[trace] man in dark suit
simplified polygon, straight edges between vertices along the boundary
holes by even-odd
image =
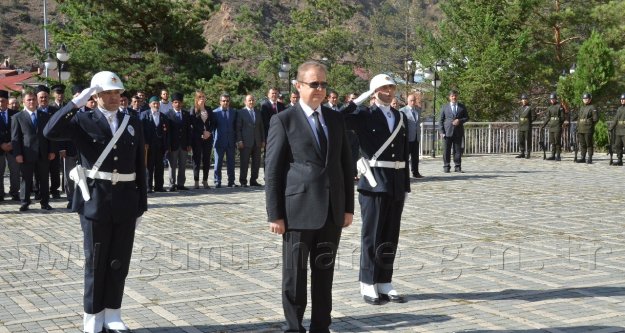
[[[49,164],[55,157],[55,145],[43,136],[43,130],[50,118],[48,113],[36,109],[36,95],[31,92],[27,92],[23,97],[24,110],[14,115],[12,119],[11,128],[13,154],[20,167],[22,177],[20,190],[21,204],[20,211],[25,211],[29,209],[33,178],[34,173],[38,175],[40,200],[41,208],[45,210],[51,210],[52,208],[49,204],[49,187],[48,176]]]
[[[8,167],[10,175],[10,182],[9,193],[13,201],[19,201],[20,174],[19,167],[12,152],[11,135],[11,117],[18,111],[8,108],[9,95],[7,90],[0,90],[0,201],[4,201],[4,195],[6,194],[4,184],[4,176],[6,168]]]
[[[398,245],[401,219],[406,193],[410,192],[409,159],[409,144],[406,120],[402,112],[390,106],[396,91],[396,84],[388,75],[380,74],[373,77],[370,83],[370,90],[351,102],[343,111],[347,127],[357,133],[361,152],[371,171],[361,176],[358,184],[359,200],[361,208],[362,225],[361,244],[361,255],[359,277],[362,297],[367,304],[380,305],[382,300],[400,303],[405,299],[397,292],[392,284],[393,267]],[[375,103],[368,108],[356,107],[366,98],[372,94],[375,96]],[[386,145],[384,151],[379,150]]]
[[[76,145],[80,154],[80,164],[85,176],[80,179],[73,201],[73,211],[79,213],[83,236],[85,259],[83,332],[94,333],[103,331],[119,333],[129,331],[121,318],[121,306],[125,281],[128,274],[136,226],[147,207],[147,201],[144,156],[144,139],[140,119],[119,112],[120,93],[125,89],[118,76],[112,72],[104,71],[95,74],[91,81],[91,87],[86,89],[52,117],[44,131],[47,137],[55,141],[70,140]],[[96,109],[85,112],[78,111],[94,93],[98,104]],[[117,142],[111,142],[118,131],[119,135]]]
[[[440,128],[442,132],[444,152],[443,151],[444,172],[449,173],[451,168],[450,163],[451,152],[453,147],[454,154],[453,155],[455,167],[454,172],[462,172],[461,165],[461,158],[463,150],[464,130],[464,123],[469,120],[468,112],[464,104],[458,102],[458,92],[455,90],[451,90],[448,96],[450,103],[446,104],[442,107],[440,119]]]
[[[263,123],[265,127],[265,137],[267,137],[269,128],[270,121],[271,117],[281,111],[285,110],[285,105],[278,101],[278,96],[279,92],[277,88],[270,88],[268,92],[267,97],[261,104],[261,108],[260,112],[262,116]]]
[[[168,110],[166,114],[170,128],[169,135],[170,142],[169,159],[170,168],[169,173],[170,191],[185,190],[189,189],[183,185],[186,180],[185,173],[188,154],[191,150],[192,129],[191,124],[191,115],[183,109],[183,95],[180,93],[173,93],[171,103],[172,109]],[[162,108],[164,104],[159,105]]]
[[[307,301],[307,266],[310,259],[312,300],[310,332],[328,332],[331,321],[333,272],[336,254],[342,229],[352,223],[354,205],[350,150],[345,135],[345,126],[340,114],[321,106],[325,93],[327,72],[325,66],[316,62],[306,62],[298,68],[296,88],[300,92],[301,102],[287,112],[279,113],[271,118],[266,157],[266,205],[271,232],[283,235],[283,265],[282,302],[287,324],[286,332],[307,332],[302,323]]]
[[[49,162],[49,193],[56,199],[60,198],[60,189],[61,185],[60,172],[60,158],[57,150],[54,159]],[[51,104],[50,106],[49,99],[50,89],[43,85],[38,85],[36,90],[38,106],[37,110],[48,114],[49,117],[53,115],[59,109]],[[35,174],[37,182],[41,181]]]
[[[260,165],[260,158],[261,150],[265,145],[265,139],[264,126],[260,112],[254,109],[255,100],[252,95],[247,95],[244,100],[245,108],[238,110],[236,127],[237,145],[240,152],[240,185],[247,188],[247,174],[250,158],[252,159],[250,185],[253,186],[262,186],[257,182]]]
[[[235,180],[235,164],[234,160],[235,156],[236,128],[235,129],[237,115],[235,110],[230,107],[230,97],[227,93],[223,93],[220,97],[220,107],[213,110],[213,121],[214,155],[215,162],[214,175],[215,188],[221,188],[223,159],[225,154],[227,161],[227,165],[228,187],[236,187]]]
[[[327,98],[327,103],[324,104],[324,106],[329,108],[333,110],[334,111],[339,111],[342,107],[339,103],[338,93],[334,90],[330,90],[328,93]]]
[[[141,117],[147,153],[146,159],[148,174],[148,193],[155,191],[158,192],[164,192],[164,164],[163,162],[165,155],[169,149],[169,140],[168,135],[169,129],[168,118],[159,111],[159,101],[158,97],[154,96],[149,99],[150,109],[142,112]]]

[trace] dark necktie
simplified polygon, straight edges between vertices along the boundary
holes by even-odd
[[[31,113],[31,119],[32,123],[35,128],[37,127],[37,117],[35,112]]]
[[[8,125],[8,123],[6,117],[6,111],[0,111],[0,118],[1,118],[3,123],[6,125]]]
[[[319,113],[315,110],[313,113],[314,120],[315,118],[316,130],[318,139],[321,152],[324,159],[325,160],[327,153],[327,139],[324,131],[321,125],[319,117]]]
[[[182,119],[181,112],[176,111],[177,118],[180,122]]]
[[[224,115],[227,121],[229,119],[228,112],[227,108],[226,110],[222,110],[224,111]]]
[[[455,103],[453,106],[452,104],[452,111],[454,118],[457,114],[457,107]]]

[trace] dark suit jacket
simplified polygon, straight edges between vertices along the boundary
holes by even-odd
[[[142,112],[140,118],[142,123],[145,142],[147,144],[152,148],[157,148],[163,151],[169,151],[169,142],[170,142],[168,133],[170,129],[169,120],[165,114],[159,114],[159,126],[155,125],[153,117],[151,110],[147,110]]]
[[[37,111],[42,111],[44,112],[49,114],[50,117],[60,109],[52,104],[49,104],[47,108],[45,108],[45,112],[44,109],[44,108],[39,107],[38,106]]]
[[[128,125],[114,147],[104,160],[99,170],[105,172],[111,172],[116,171],[123,174],[136,173],[136,181],[128,182],[118,182],[115,186],[108,180],[91,179],[87,181],[91,197],[90,201],[84,201],[79,186],[75,191],[73,201],[73,210],[86,217],[98,221],[112,221],[116,223],[123,221],[133,221],[147,210],[147,189],[145,173],[144,144],[144,138],[140,119],[131,115]],[[54,114],[44,129],[44,135],[54,141],[71,140],[78,149],[80,154],[79,162],[85,169],[91,169],[113,136],[106,119],[98,109],[85,112],[79,112],[71,102]],[[119,111],[116,116],[121,127],[124,114]]]
[[[287,230],[292,229],[314,230],[322,228],[326,221],[330,212],[333,222],[343,226],[345,213],[354,213],[354,192],[351,153],[345,134],[345,126],[341,115],[322,106],[322,112],[328,131],[328,140],[327,159],[323,158],[313,132],[299,103],[297,106],[272,117],[267,144],[265,163],[266,195],[266,206],[269,222],[284,218]]]
[[[0,119],[0,143],[9,143],[12,141],[11,138],[11,130],[12,116],[16,114],[18,112],[16,111],[11,109],[7,109],[7,116],[6,120],[9,122],[5,124],[5,123],[4,119]],[[0,155],[4,154],[5,152],[4,151],[0,149]]]
[[[264,124],[260,112],[256,110],[254,110],[255,119],[252,118],[247,108],[239,109],[238,111],[236,127],[236,141],[238,142],[242,141],[246,148],[251,148],[254,144],[258,146],[265,142]]]
[[[37,111],[37,129],[33,126],[30,114],[24,109],[13,116],[11,126],[13,154],[15,156],[23,155],[24,162],[35,162],[39,160],[48,160],[48,154],[55,152],[55,144],[51,143],[43,134],[43,130],[50,118],[49,114],[41,111]]]
[[[406,192],[410,192],[409,151],[409,144],[406,118],[404,117],[404,125],[390,144],[378,158],[379,161],[405,161],[405,167],[401,169],[383,168],[371,168],[377,183],[377,187],[372,187],[363,175],[360,179],[358,185],[358,191],[379,192],[387,193],[397,198],[403,198]],[[341,112],[344,114],[347,128],[354,131],[357,135],[363,157],[370,159],[386,141],[391,136],[385,114],[376,106],[359,108],[351,101]],[[394,129],[398,126],[400,118],[405,115],[399,111],[391,108],[395,119]]]
[[[461,103],[457,103],[457,114],[458,115],[454,116],[449,102],[442,107],[441,112],[440,121],[439,123],[445,137],[456,137],[456,138],[464,136],[464,123],[468,121],[469,119],[468,113],[466,107]],[[452,123],[454,119],[460,119],[460,124],[455,127]]]
[[[170,127],[169,134],[170,143],[169,144],[171,150],[174,151],[180,148],[186,150],[191,144],[192,127],[191,126],[191,117],[189,113],[184,110],[181,110],[182,119],[179,120],[174,110],[170,109],[166,114],[164,114],[168,121]]]
[[[260,105],[260,111],[265,129],[265,137],[268,137],[268,132],[270,124],[270,120],[273,115],[286,109],[284,104],[276,101],[276,106],[277,112],[274,112],[272,106],[271,102],[266,98]]]
[[[206,121],[203,121],[201,117],[201,113],[196,113],[193,107],[189,111],[191,115],[193,131],[192,129],[192,141],[195,145],[200,144],[204,141],[208,141],[212,146],[213,138],[212,134],[208,140],[204,140],[202,137],[204,130],[211,132],[214,130],[213,111],[209,109],[206,109],[208,116]]]
[[[226,116],[223,110],[219,107],[213,111],[212,115],[213,123],[213,132],[214,146],[217,148],[235,147],[236,137],[236,127],[235,129],[237,114],[236,110],[231,108],[227,111],[228,115]]]

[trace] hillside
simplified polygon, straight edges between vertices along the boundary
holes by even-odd
[[[38,60],[19,49],[23,46],[22,38],[43,47],[44,43],[43,22],[43,0],[1,0],[0,5],[0,61],[9,56],[12,64],[18,67],[25,67],[37,64]],[[246,5],[261,11],[266,21],[267,31],[278,22],[285,19],[288,9],[298,5],[299,0],[260,0],[256,1],[242,0],[233,0],[225,2],[216,1],[220,4],[220,9],[206,21],[204,28],[207,44],[206,51],[210,50],[211,46],[222,41],[232,34],[236,26],[234,19],[236,15],[237,8]],[[384,2],[379,0],[354,0],[362,8],[349,24],[357,31],[365,29],[368,25],[368,18],[378,5]],[[422,10],[420,14],[424,20],[432,24],[436,23],[438,15],[436,0],[413,0]],[[56,0],[47,0],[47,8],[48,22],[62,20],[62,16],[56,10]],[[59,46],[50,44],[50,50],[56,50]]]

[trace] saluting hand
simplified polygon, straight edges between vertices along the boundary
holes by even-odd
[[[97,92],[98,87],[91,87],[83,90],[82,92],[72,99],[72,104],[73,102],[77,109],[78,108],[85,106],[90,97]]]

